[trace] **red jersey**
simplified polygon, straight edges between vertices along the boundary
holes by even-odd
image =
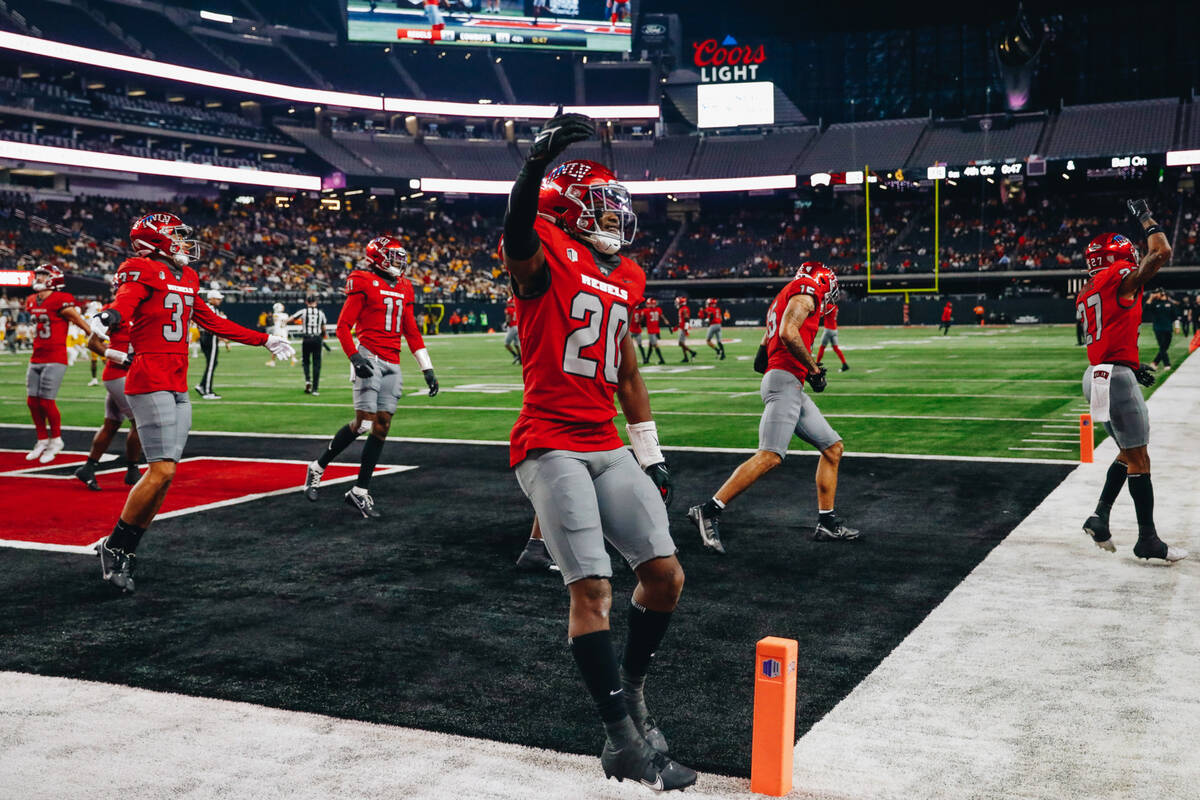
[[[73,296],[65,292],[53,290],[43,299],[39,300],[36,292],[26,298],[25,309],[35,330],[31,363],[67,363],[66,342],[67,331],[71,323],[61,314],[64,308],[78,306]]]
[[[768,370],[781,369],[790,372],[803,382],[808,374],[808,368],[791,353],[780,337],[780,323],[783,319],[785,310],[793,297],[804,293],[812,296],[815,304],[814,312],[808,315],[801,326],[801,338],[806,348],[811,349],[819,325],[820,313],[824,292],[820,284],[807,275],[803,275],[789,282],[776,297],[769,308],[766,320],[767,334]]]
[[[827,309],[821,320],[824,328],[828,331],[836,331],[838,327],[838,307],[835,305]]]
[[[710,325],[717,325],[722,323],[723,315],[719,308],[715,306],[707,306],[698,311],[698,317],[701,321]]]
[[[393,283],[371,270],[353,270],[347,278],[345,290],[347,297],[338,319],[336,333],[343,350],[348,358],[358,351],[353,336],[373,354],[390,363],[398,363],[403,337],[412,352],[423,349],[425,345],[414,315],[413,306],[415,295],[411,282],[406,277],[399,277]]]
[[[131,332],[131,327],[128,321],[123,321],[120,325],[109,331],[109,341],[108,348],[126,353],[128,357],[132,357],[130,336]],[[116,380],[127,376],[130,362],[127,358],[125,363],[120,365],[107,360],[101,377],[102,381]],[[112,304],[106,306],[101,310],[107,310]]]
[[[116,275],[117,291],[113,302],[109,307],[119,313],[123,322],[128,321],[131,352],[137,353],[127,372],[126,394],[143,394],[159,391],[188,392],[187,375],[189,350],[188,331],[192,322],[224,338],[250,345],[264,345],[267,334],[250,330],[217,315],[200,295],[198,274],[189,266],[177,267],[178,274],[162,262],[147,257],[133,257],[122,263]]]
[[[944,307],[941,316],[941,322],[947,322],[951,321],[952,317],[952,308],[951,304],[947,303]]]
[[[643,308],[643,318],[647,333],[653,335],[659,335],[660,331],[660,325],[663,319],[662,310],[659,306]]]
[[[1142,316],[1142,290],[1127,303],[1119,298],[1120,285],[1125,276],[1136,270],[1136,265],[1129,261],[1117,261],[1089,280],[1077,297],[1077,314],[1082,317],[1089,361],[1093,365],[1108,363],[1120,364],[1136,369],[1139,364],[1138,337]]]
[[[629,330],[631,335],[641,335],[643,327],[642,319],[645,312],[645,308],[635,308],[630,315],[630,326]]]
[[[688,320],[690,319],[690,309],[686,304],[677,307],[677,323],[676,330],[680,330],[686,332]]]
[[[643,299],[646,277],[635,262],[622,256],[617,267],[607,275],[596,265],[593,251],[541,217],[534,224],[542,245],[549,277],[547,291],[532,298],[517,297],[516,304],[523,323],[520,330],[524,386],[523,407],[511,435],[510,466],[520,463],[530,450],[542,448],[591,452],[614,449],[624,446],[612,421],[616,414],[613,400],[621,361],[621,345],[628,333],[631,312]]]
[[[505,309],[505,321],[506,327],[516,327],[518,324],[518,319],[515,301],[510,298],[506,304]]]

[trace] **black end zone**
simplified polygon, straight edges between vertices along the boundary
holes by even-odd
[[[528,534],[531,511],[511,474],[503,447],[390,443],[382,460],[420,469],[377,479],[372,490],[385,517],[379,524],[358,519],[342,502],[343,487],[329,487],[315,505],[298,493],[158,522],[142,544],[136,596],[114,599],[91,557],[6,549],[0,588],[0,669],[84,678],[598,755],[603,737],[566,646],[566,593],[557,575],[518,573],[512,565]],[[814,515],[813,458],[793,457],[730,507],[722,522],[728,556],[708,555],[685,516],[687,506],[708,497],[742,457],[672,452],[678,487],[671,523],[687,578],[682,603],[648,682],[647,697],[679,760],[702,770],[746,776],[749,767],[754,643],[767,634],[799,640],[797,735],[802,735],[880,662],[1070,470],[1062,465],[846,458],[842,465],[838,512],[865,534],[855,543],[814,543],[810,538]],[[308,459],[323,446],[320,441],[196,436],[187,453]],[[622,641],[632,576],[615,558],[613,627]],[[87,504],[89,493],[80,484],[63,482],[64,502]],[[90,437],[71,431],[67,446],[82,449]],[[0,441],[18,447],[14,431],[2,430]]]

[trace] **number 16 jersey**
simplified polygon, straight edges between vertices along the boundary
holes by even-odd
[[[613,401],[621,359],[621,345],[628,333],[632,311],[644,299],[645,274],[632,259],[621,257],[618,266],[606,275],[596,264],[592,249],[540,217],[534,225],[543,249],[549,282],[545,291],[533,297],[516,297],[524,383],[524,403],[510,439],[510,465],[515,466],[533,449],[559,449],[586,452],[609,450],[624,446],[612,421],[616,414]]]

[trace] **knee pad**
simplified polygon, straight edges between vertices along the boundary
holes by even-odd
[[[361,420],[355,431],[357,436],[366,433],[371,430],[373,423],[369,420]]]

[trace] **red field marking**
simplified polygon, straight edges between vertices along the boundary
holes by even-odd
[[[50,469],[69,464],[82,463],[87,457],[85,453],[65,452],[59,454],[50,464],[42,465],[37,460],[27,461],[25,457],[27,451],[6,450],[0,452],[0,473],[19,470],[42,469]]]
[[[123,483],[124,467],[96,473],[102,492],[91,492],[71,475],[0,474],[0,546],[87,553],[108,534],[124,504],[129,488]],[[306,462],[215,457],[195,457],[183,459],[157,520],[183,515],[301,490]],[[331,464],[324,473],[323,486],[355,480],[359,467],[349,464]],[[409,466],[379,466],[375,475],[389,474],[416,468]],[[0,453],[0,456],[16,455],[26,465],[21,454]]]

